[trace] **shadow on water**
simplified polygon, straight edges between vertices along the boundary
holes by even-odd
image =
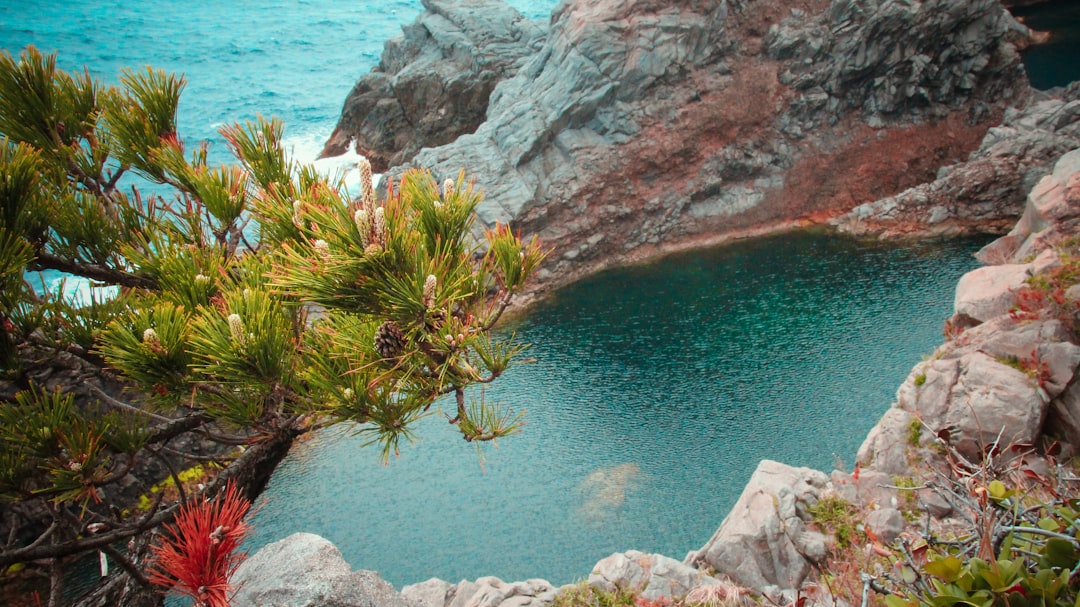
[[[1034,87],[1043,90],[1068,84],[1080,79],[1080,61],[1076,61],[1080,54],[1080,3],[1073,0],[1054,0],[1026,7],[1012,9],[1013,14],[1032,29],[1051,32],[1051,39],[1046,43],[1033,46],[1022,53],[1023,60],[1031,83]]]

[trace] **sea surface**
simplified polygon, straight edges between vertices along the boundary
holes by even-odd
[[[261,503],[251,550],[299,530],[320,533],[336,543],[353,566],[374,569],[397,586],[436,576],[453,581],[493,574],[508,580],[542,576],[557,584],[583,577],[600,557],[631,548],[679,557],[708,541],[762,457],[823,469],[851,465],[860,441],[888,406],[909,369],[938,343],[958,276],[973,266],[974,241],[903,247],[798,232],[669,258],[656,263],[606,272],[565,289],[508,328],[534,345],[536,363],[514,369],[484,396],[527,410],[525,431],[481,452],[457,438],[437,413],[420,425],[421,440],[383,467],[374,449],[363,450],[345,428],[308,439],[285,461]],[[115,83],[121,67],[153,66],[186,74],[189,83],[180,107],[180,132],[190,141],[210,140],[216,161],[228,158],[216,130],[224,124],[270,114],[285,120],[287,146],[302,161],[316,157],[353,82],[377,62],[383,43],[420,12],[419,0],[331,2],[92,1],[65,3],[26,0],[0,3],[0,48],[15,54],[28,43],[59,55],[59,64]],[[510,2],[531,17],[545,18],[556,2],[516,0]],[[349,158],[323,163],[327,171],[350,166]]]

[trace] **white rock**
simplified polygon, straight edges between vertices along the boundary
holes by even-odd
[[[322,537],[307,533],[296,533],[280,541],[267,545],[245,560],[238,568],[232,580],[233,585],[238,588],[232,602],[233,607],[415,607],[374,572],[359,570],[354,572],[334,545]]]

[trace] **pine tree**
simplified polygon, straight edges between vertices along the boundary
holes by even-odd
[[[9,535],[0,551],[0,571],[17,564],[51,562],[51,604],[58,604],[66,560],[101,551],[124,573],[107,592],[129,604],[158,603],[141,566],[150,550],[147,533],[174,519],[186,503],[215,498],[230,481],[253,500],[298,435],[349,421],[389,458],[440,398],[448,398],[446,419],[469,441],[489,441],[518,431],[521,416],[472,394],[518,361],[524,346],[491,330],[544,256],[536,240],[524,243],[506,226],[477,231],[473,214],[481,197],[462,174],[440,187],[428,172],[410,171],[379,200],[372,189],[369,166],[360,166],[363,192],[351,201],[342,184],[286,157],[280,121],[261,119],[220,129],[238,164],[210,165],[205,145],[191,147],[176,131],[176,110],[185,79],[152,69],[124,71],[118,87],[57,69],[55,59],[30,47],[17,58],[0,55],[0,344],[5,390],[0,403],[0,509]],[[176,494],[156,493],[142,509],[124,507],[113,499],[118,483],[146,465],[166,470]],[[76,304],[33,283],[36,271],[55,270],[117,290],[115,295]],[[186,451],[184,436],[223,446],[211,451],[218,470],[202,491],[183,482],[181,470],[209,459]],[[78,381],[60,381],[44,370],[65,367]]]

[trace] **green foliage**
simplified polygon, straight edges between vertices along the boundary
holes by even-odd
[[[816,524],[835,538],[837,548],[844,549],[855,543],[865,542],[866,538],[865,533],[861,530],[857,516],[859,511],[855,505],[837,496],[827,496],[810,505],[807,510]]]
[[[996,479],[975,490],[993,519],[997,533],[992,533],[984,539],[993,541],[997,553],[981,550],[976,557],[965,549],[965,542],[935,542],[926,548],[926,559],[921,566],[909,560],[901,568],[902,578],[906,581],[898,593],[885,597],[888,607],[952,607],[959,604],[980,607],[1073,607],[1080,598],[1080,582],[1072,575],[1080,563],[1080,530],[1076,527],[1080,516],[1080,501],[1057,498],[1046,504],[1022,499],[1018,492]]]
[[[920,418],[913,416],[911,420],[908,422],[907,431],[907,444],[916,448],[919,444],[921,439],[923,424]]]

